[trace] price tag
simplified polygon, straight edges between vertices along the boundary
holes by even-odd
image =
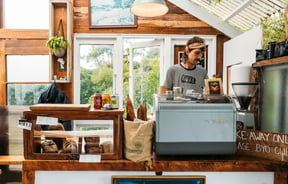
[[[26,120],[19,120],[18,125],[19,128],[22,128],[27,130],[31,130],[32,126],[32,123],[31,123]]]
[[[101,160],[101,155],[89,155],[81,154],[79,158],[79,162],[88,162],[93,163],[91,162],[95,163],[99,163]]]
[[[38,125],[57,125],[58,123],[58,118],[50,117],[41,116],[37,116],[36,123]]]

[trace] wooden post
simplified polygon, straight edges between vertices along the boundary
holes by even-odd
[[[288,40],[288,4],[285,9],[284,17],[285,21],[285,28],[286,36],[286,40]]]

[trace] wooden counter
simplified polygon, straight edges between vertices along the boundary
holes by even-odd
[[[196,157],[179,159],[171,158],[158,158],[152,162],[150,166],[145,162],[136,163],[128,160],[104,160],[99,163],[79,163],[79,161],[67,160],[27,160],[23,161],[22,184],[34,184],[35,176],[35,171],[80,171],[153,171],[157,172],[164,171],[190,171],[194,172],[198,171],[207,172],[274,172],[274,184],[287,184],[287,164],[284,162],[267,160],[263,159],[247,157],[233,156],[210,157],[210,156],[201,157],[195,156]]]

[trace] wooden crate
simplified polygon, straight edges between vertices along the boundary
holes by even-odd
[[[34,110],[24,111],[23,115],[26,121],[32,123],[32,127],[31,130],[23,129],[24,133],[24,155],[25,159],[53,160],[78,159],[80,154],[89,154],[81,149],[82,145],[82,141],[84,137],[91,137],[100,135],[100,141],[101,143],[102,136],[112,140],[112,151],[103,153],[92,153],[94,154],[101,155],[101,159],[122,159],[123,118],[123,110],[98,110],[90,109],[84,111],[82,105],[78,111],[77,109],[77,105],[67,104],[71,106],[71,109],[61,106],[60,111],[58,105],[56,110],[50,105],[48,109],[37,106],[36,109],[42,109],[40,110]],[[108,120],[113,121],[113,129],[103,131],[99,130],[80,131],[78,130],[64,130],[59,131],[43,129],[43,126],[49,126],[47,125],[41,125],[36,121],[38,116],[43,117],[49,117],[58,118],[57,120],[61,121],[76,120],[101,120],[99,121]],[[52,139],[75,140],[78,146],[77,153],[63,153],[60,148],[57,153],[44,153],[41,144],[44,140],[48,140]],[[35,109],[34,107],[29,109]],[[91,126],[94,126],[93,122]],[[111,138],[110,133],[113,137]],[[97,127],[97,124],[94,125]],[[85,145],[85,141],[83,144]]]

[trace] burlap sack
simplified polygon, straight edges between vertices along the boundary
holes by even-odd
[[[126,159],[136,162],[147,161],[151,161],[152,159],[152,149],[154,132],[153,129],[154,125],[154,121],[139,121],[135,122],[126,120],[124,120],[124,154]]]

